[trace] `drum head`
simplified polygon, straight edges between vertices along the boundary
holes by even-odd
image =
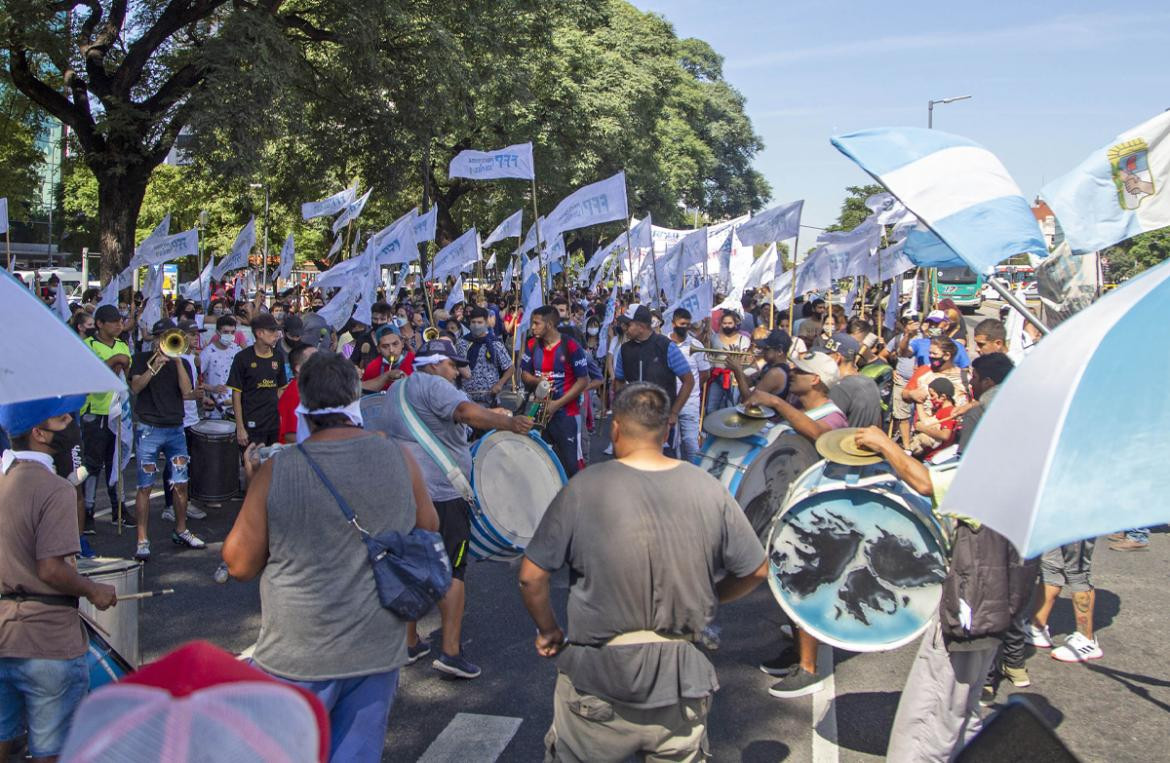
[[[790,430],[783,432],[768,446],[752,460],[739,483],[735,497],[762,543],[766,541],[768,532],[774,518],[781,511],[790,486],[799,476],[820,459],[815,447],[807,438]]]
[[[941,542],[924,517],[888,493],[846,486],[839,482],[799,498],[776,519],[767,544],[770,586],[779,603],[797,625],[828,645],[859,652],[891,650],[916,639],[929,625],[938,608],[947,561]]]
[[[196,433],[208,437],[212,437],[217,438],[226,436],[230,436],[234,438],[236,430],[235,423],[231,421],[219,419],[202,419],[190,428]]]
[[[552,500],[567,481],[564,472],[551,449],[536,437],[494,430],[478,442],[474,454],[472,483],[479,508],[493,531],[520,548],[526,546]]]

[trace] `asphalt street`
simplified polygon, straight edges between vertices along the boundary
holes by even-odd
[[[1001,702],[1014,693],[1026,695],[1055,728],[1058,735],[1083,761],[1140,761],[1165,759],[1164,743],[1170,706],[1170,665],[1162,639],[1170,620],[1164,605],[1170,557],[1170,535],[1165,527],[1155,529],[1148,552],[1117,553],[1098,543],[1092,576],[1098,592],[1095,618],[1104,658],[1086,666],[1058,663],[1041,650],[1027,660],[1033,686],[1017,690],[1004,683],[997,698]],[[446,678],[430,667],[428,658],[404,669],[388,732],[385,761],[533,761],[542,759],[542,739],[550,723],[555,666],[533,651],[534,630],[517,593],[515,564],[474,563],[468,574],[468,605],[464,629],[466,654],[484,668],[482,677],[472,682]],[[765,585],[748,598],[720,609],[721,646],[710,654],[722,683],[710,715],[710,743],[715,760],[766,761],[869,761],[883,758],[899,694],[918,644],[887,653],[854,654],[835,649],[832,686],[814,696],[780,701],[766,694],[771,681],[756,665],[780,650],[783,614]],[[209,544],[207,550],[182,549],[169,543],[169,525],[157,518],[163,500],[154,499],[151,533],[154,557],[144,571],[145,589],[176,588],[176,595],[139,602],[142,657],[148,661],[191,639],[205,639],[237,654],[255,642],[259,625],[259,599],[257,582],[216,584],[212,576],[239,502],[209,510],[209,518],[189,523]],[[129,557],[135,548],[132,529],[119,538],[105,518],[92,542],[102,556]],[[1051,619],[1053,635],[1071,633],[1073,620],[1069,599],[1060,599]],[[554,578],[554,601],[563,624],[568,581],[564,573]],[[592,441],[594,459],[603,459],[604,435]],[[422,622],[423,634],[438,629],[437,614]]]

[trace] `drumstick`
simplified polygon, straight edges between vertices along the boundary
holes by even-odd
[[[162,596],[175,593],[175,589],[171,588],[154,591],[150,591],[131,594],[121,595],[118,596],[118,601],[138,600],[158,596]]]

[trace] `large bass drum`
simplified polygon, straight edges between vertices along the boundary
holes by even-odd
[[[789,487],[795,479],[820,458],[811,442],[784,424],[770,424],[757,434],[741,438],[728,438],[708,436],[694,463],[721,481],[744,511],[760,539],[764,541],[772,521],[781,508]]]
[[[886,651],[913,641],[928,627],[940,601],[947,560],[943,531],[931,512],[930,502],[903,484],[884,462],[865,466],[844,466],[823,461],[810,468],[792,485],[782,511],[772,525],[766,546],[769,562],[769,584],[778,602],[794,623],[824,643],[855,652]]]
[[[202,503],[218,504],[234,497],[240,492],[240,451],[237,441],[235,424],[231,421],[215,419],[204,419],[190,427],[188,442],[190,458],[189,481],[189,496]]]
[[[494,429],[472,445],[473,466],[471,483],[475,496],[470,518],[471,532],[469,551],[478,560],[511,560],[521,555],[534,534],[550,503],[567,481],[566,473],[551,448],[534,432],[524,435]]]

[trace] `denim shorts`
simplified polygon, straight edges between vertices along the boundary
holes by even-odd
[[[74,712],[88,691],[89,685],[89,671],[85,655],[70,660],[0,658],[0,741],[11,741],[22,735],[27,723],[29,752],[33,758],[59,755],[64,745]]]
[[[310,691],[320,699],[330,719],[330,761],[377,761],[381,759],[385,741],[388,718],[398,688],[399,674],[397,670],[344,679],[312,681],[299,681],[277,676],[280,680]]]
[[[171,465],[171,475],[170,480],[172,484],[186,484],[188,480],[188,468],[189,458],[185,432],[182,426],[170,427],[160,427],[139,423],[136,432],[136,452],[137,486],[139,490],[152,488],[155,484],[157,475],[157,460],[160,450]]]

